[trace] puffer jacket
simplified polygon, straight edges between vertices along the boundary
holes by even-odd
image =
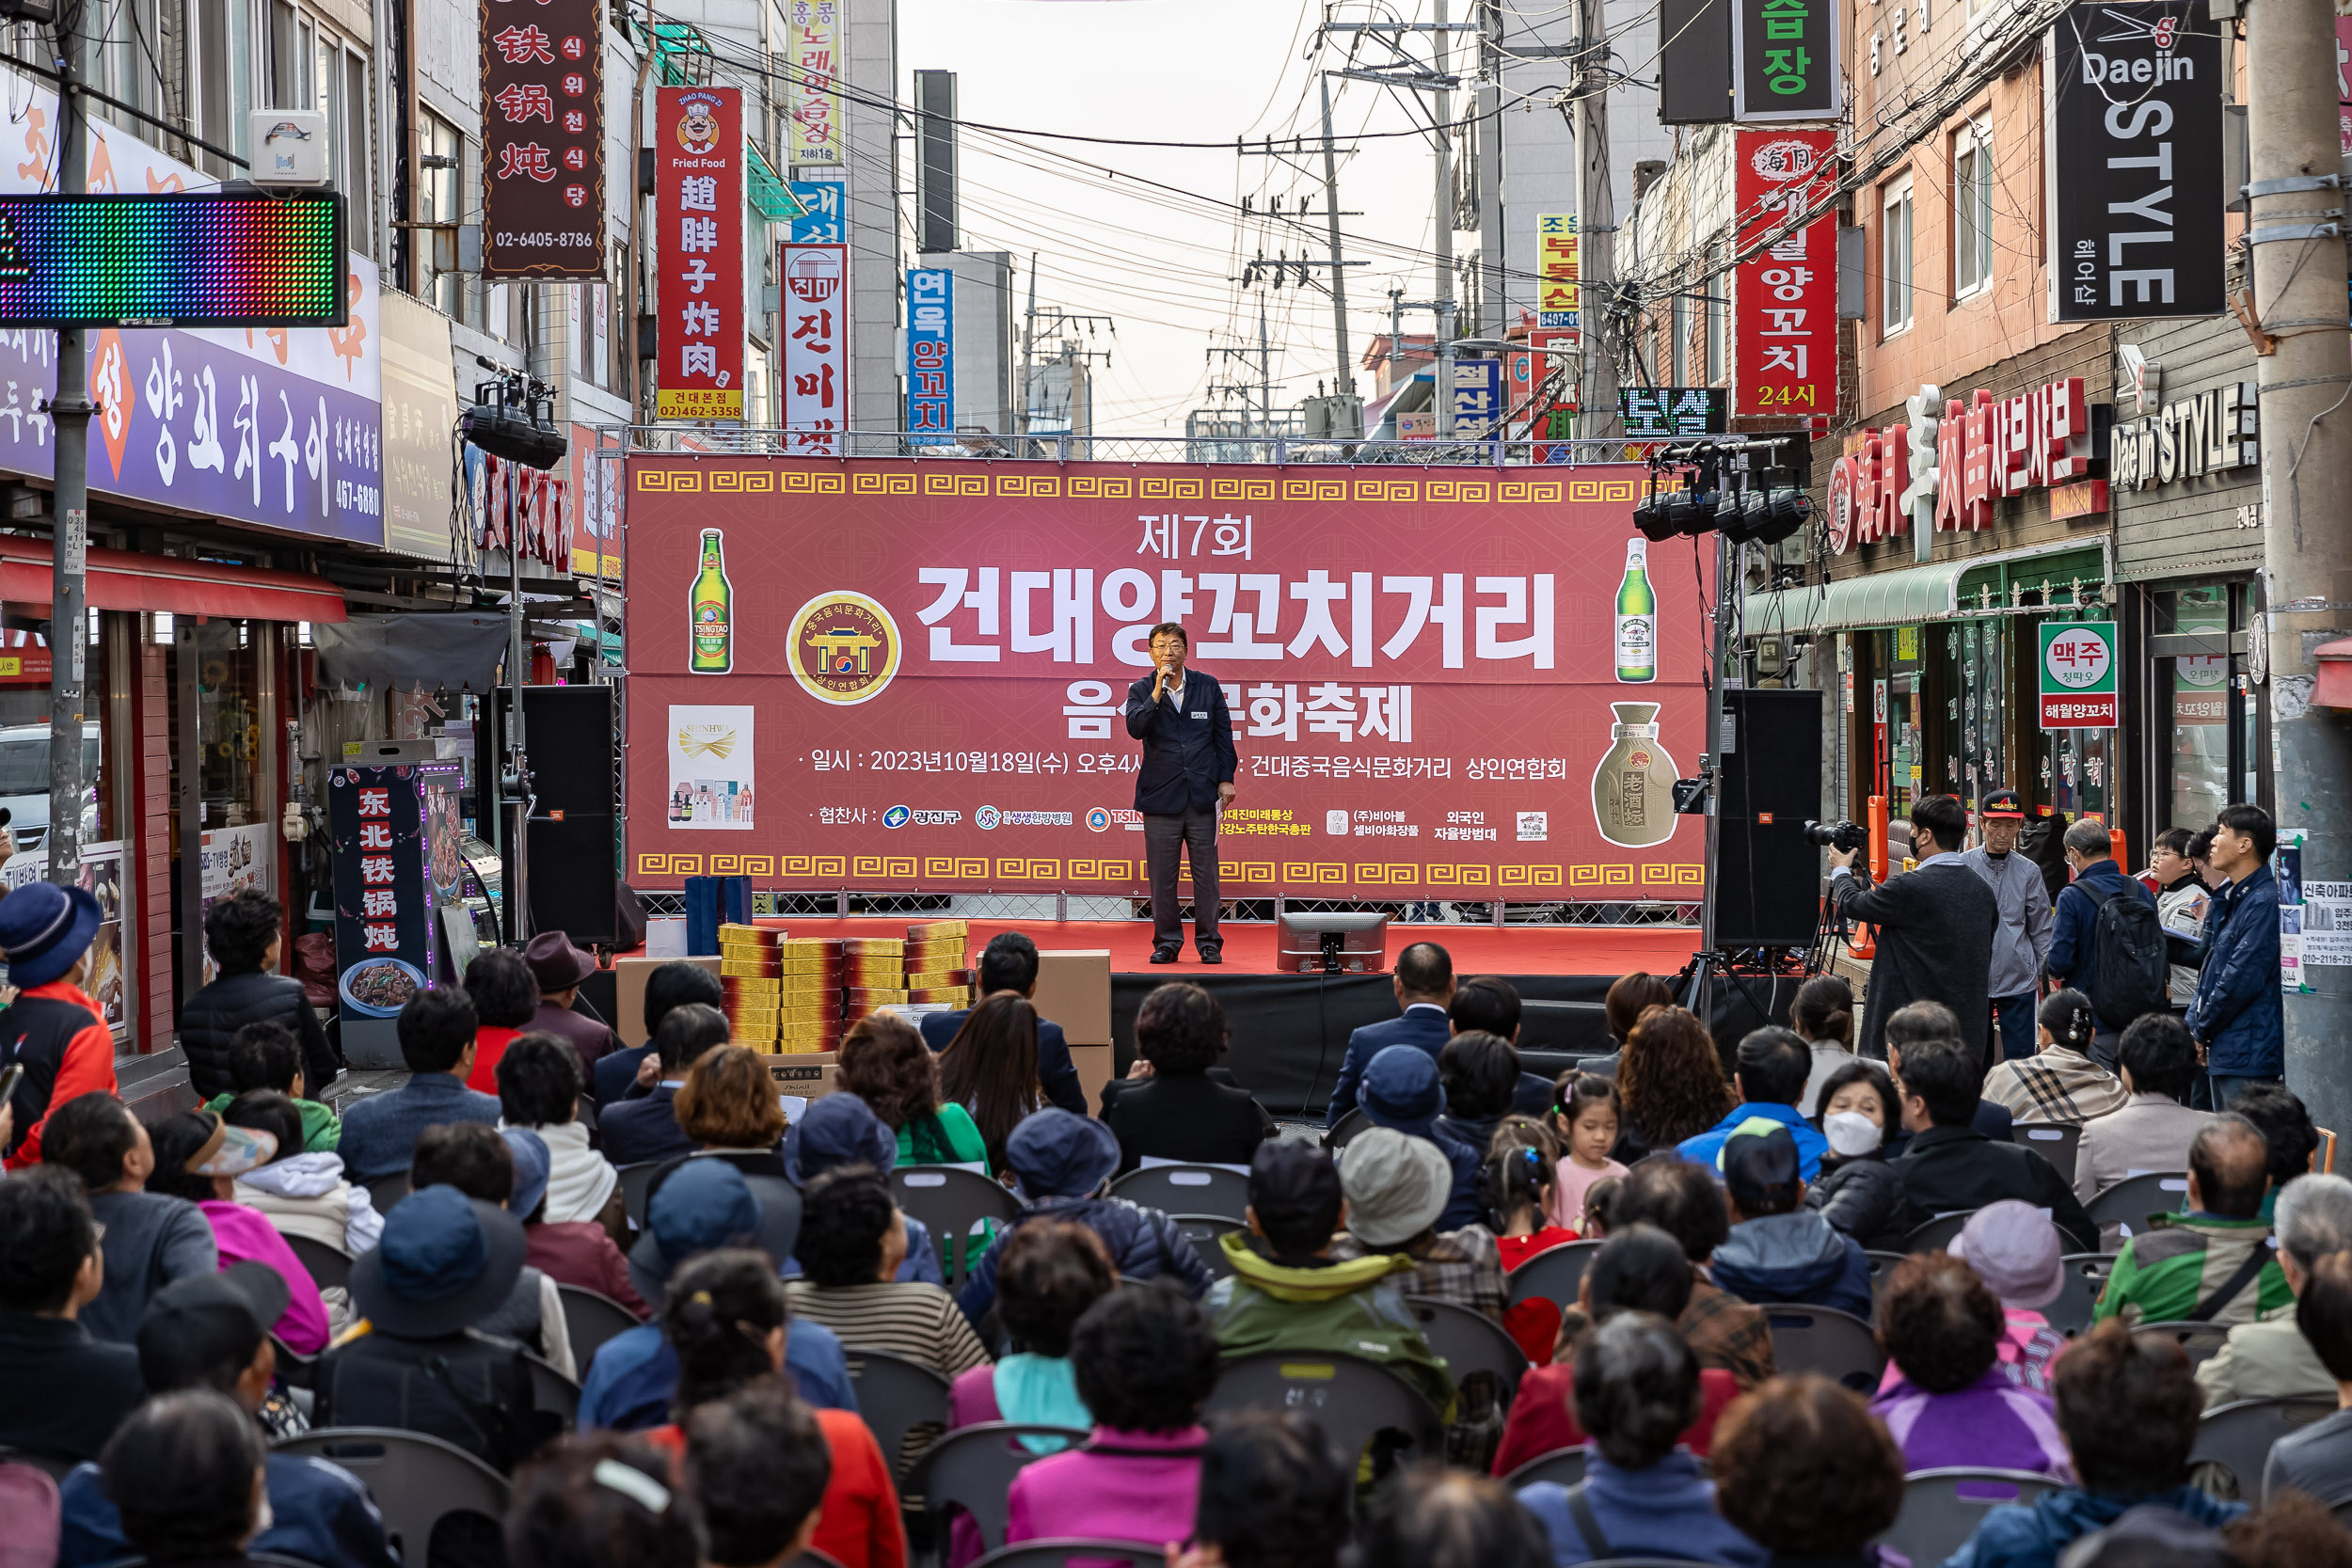
[[[1839,1232],[1856,1242],[1867,1250],[1900,1251],[1915,1220],[1900,1177],[1884,1158],[1873,1154],[1838,1160],[1825,1159],[1820,1178],[1806,1190],[1805,1206],[1820,1212]]]
[[[234,1091],[228,1064],[234,1037],[243,1026],[258,1022],[278,1022],[293,1030],[300,1041],[305,1093],[315,1100],[338,1075],[341,1067],[300,982],[289,976],[257,971],[222,976],[197,990],[181,1008],[177,1035],[187,1058],[191,1085],[201,1100]]]
[[[1231,1358],[1265,1352],[1327,1353],[1337,1349],[1380,1363],[1422,1394],[1444,1418],[1456,1413],[1456,1388],[1446,1363],[1431,1350],[1394,1276],[1413,1271],[1408,1257],[1375,1253],[1345,1260],[1315,1259],[1304,1264],[1283,1264],[1267,1258],[1248,1233],[1233,1231],[1218,1241],[1232,1274],[1216,1283],[1205,1304],[1213,1320],[1221,1355]]]
[[[1867,1320],[1872,1315],[1869,1267],[1860,1245],[1836,1229],[1817,1212],[1802,1208],[1791,1212],[1763,1216],[1736,1225],[1708,1260],[1709,1276],[1718,1287],[1752,1304],[1804,1304],[1832,1307]]]
[[[277,1160],[236,1179],[235,1200],[264,1214],[282,1235],[298,1235],[337,1248],[353,1257],[374,1248],[381,1236],[383,1217],[373,1210],[369,1190],[347,1180],[339,1155],[311,1151]]]
[[[996,1300],[996,1268],[1014,1229],[1033,1219],[1049,1218],[1078,1223],[1092,1230],[1104,1243],[1119,1275],[1143,1280],[1168,1277],[1197,1301],[1211,1288],[1212,1276],[1190,1242],[1165,1212],[1120,1198],[1105,1197],[1047,1197],[1033,1203],[997,1235],[958,1296],[959,1305],[976,1325],[987,1316]]]

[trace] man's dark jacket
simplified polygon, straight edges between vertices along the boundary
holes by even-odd
[[[1149,815],[1172,816],[1215,809],[1218,784],[1234,782],[1237,763],[1230,712],[1218,682],[1201,671],[1186,669],[1181,711],[1165,698],[1152,702],[1152,676],[1132,683],[1124,713],[1129,736],[1145,743],[1136,785],[1135,809]]]
[[[1884,1059],[1884,1021],[1896,1010],[1914,1002],[1931,999],[1949,1007],[1958,1019],[1962,1042],[1980,1056],[1985,1049],[1990,1017],[1989,976],[1999,913],[1995,893],[1954,854],[1942,857],[1877,886],[1865,885],[1858,876],[1834,877],[1831,895],[1844,916],[1880,927],[1857,1050],[1864,1056]]]
[[[2021,1145],[1998,1143],[1969,1128],[1932,1126],[1914,1135],[1903,1154],[1888,1163],[1901,1178],[1911,1208],[1906,1223],[1912,1227],[1945,1213],[1974,1210],[2011,1197],[2047,1210],[2072,1252],[2097,1252],[2100,1231],[2074,1193],[2071,1182],[2037,1152]]]
[[[1078,1116],[1088,1115],[1086,1098],[1061,1025],[1041,1018],[1038,1021],[1039,1041],[1038,1071],[1041,1089],[1049,1102]],[[935,1053],[945,1051],[970,1015],[970,1008],[923,1015],[918,1026],[925,1042]]]
[[[290,976],[257,971],[221,976],[198,990],[182,1006],[178,1021],[179,1041],[185,1053],[192,1088],[200,1100],[233,1092],[229,1065],[234,1036],[246,1025],[258,1022],[279,1022],[294,1032],[300,1042],[305,1093],[316,1100],[338,1075],[340,1065],[300,982]]]

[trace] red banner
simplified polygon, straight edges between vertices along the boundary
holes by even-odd
[[[1140,751],[1122,720],[1130,683],[1149,673],[1149,628],[1172,618],[1189,630],[1193,664],[1222,684],[1238,757],[1237,798],[1221,829],[1226,886],[1233,896],[1695,900],[1703,883],[1704,819],[1672,815],[1671,783],[1701,758],[1708,551],[1628,549],[1644,471],[1631,466],[1540,470],[1012,464],[648,455],[628,460],[627,584],[632,614],[628,866],[638,886],[674,887],[689,874],[744,874],[776,887],[1141,891],[1144,849],[1133,795]]]
[[[540,0],[528,13],[483,0],[480,8],[482,97],[485,113],[483,277],[548,279],[604,277],[604,153],[602,130],[601,8],[596,0]]]
[[[1836,216],[1828,212],[1735,267],[1733,338],[1739,358],[1733,413],[1834,415],[1837,398]],[[1740,245],[1743,249],[1794,212],[1805,211],[1829,191],[1835,181],[1836,130],[1739,131],[1735,195],[1740,219]]]
[[[657,92],[655,148],[659,282],[657,419],[740,419],[744,418],[743,182],[744,147],[740,88],[664,87]]]

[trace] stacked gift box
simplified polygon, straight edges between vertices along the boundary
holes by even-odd
[[[723,1002],[733,1041],[770,1053],[828,1052],[837,1048],[843,1025],[843,993],[848,960],[840,939],[793,938],[783,928],[766,925],[722,925],[719,929]]]
[[[968,924],[962,921],[940,921],[909,926],[906,938],[903,969],[908,1003],[963,1008],[973,1005],[972,987],[975,977],[968,962]]]

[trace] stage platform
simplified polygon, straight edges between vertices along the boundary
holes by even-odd
[[[1020,929],[1043,949],[1108,949],[1112,958],[1112,1030],[1120,1071],[1132,1059],[1134,1017],[1145,995],[1156,986],[1182,979],[1208,988],[1225,1008],[1232,1035],[1227,1065],[1278,1117],[1320,1118],[1351,1031],[1397,1014],[1389,974],[1289,975],[1276,971],[1277,927],[1263,922],[1224,926],[1223,964],[1202,965],[1189,945],[1178,964],[1152,966],[1149,921],[1012,921],[971,919],[969,923],[974,958],[998,932]],[[1429,925],[1392,924],[1389,929],[1389,961],[1412,942],[1429,940],[1447,947],[1457,976],[1485,974],[1505,975],[1526,1000],[1598,1005],[1616,977],[1636,969],[1672,976],[1697,948],[1698,932],[1691,927]],[[1529,1017],[1521,1034],[1524,1046],[1599,1054],[1611,1049],[1595,1007]],[[898,934],[923,916],[826,918],[795,915],[783,922],[794,936],[821,937]]]

